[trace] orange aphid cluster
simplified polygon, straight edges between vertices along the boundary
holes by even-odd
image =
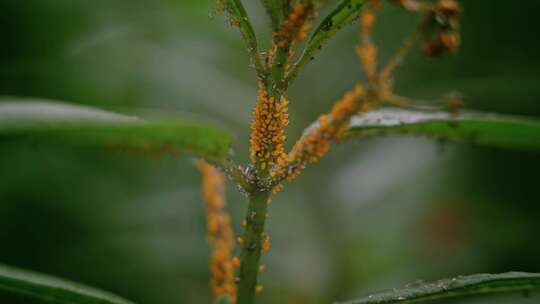
[[[250,149],[250,157],[253,162],[258,163],[260,170],[265,170],[276,164],[286,162],[286,153],[284,148],[284,144],[286,137],[284,128],[288,125],[289,121],[288,110],[288,101],[282,96],[279,102],[275,102],[274,97],[269,97],[263,85],[260,83],[257,103],[253,112],[253,120],[251,128]]]
[[[277,45],[280,47],[285,47],[286,45],[295,41],[300,42],[304,41],[307,37],[307,31],[311,28],[311,24],[307,21],[315,17],[315,11],[312,4],[309,1],[307,4],[303,3],[298,3],[294,5],[291,12],[287,18],[281,25],[279,31],[273,33],[277,40]]]
[[[377,61],[377,48],[370,38],[371,33],[373,29],[376,19],[375,15],[372,9],[366,8],[362,13],[360,17],[360,28],[361,36],[362,40],[360,45],[355,48],[356,52],[361,61],[361,65],[365,72],[367,76],[371,79],[374,75],[376,71]]]
[[[306,163],[314,163],[320,160],[329,150],[332,141],[339,140],[344,131],[348,125],[348,121],[352,115],[364,110],[365,103],[364,102],[365,91],[363,86],[359,84],[351,91],[346,93],[342,99],[336,102],[330,113],[319,117],[317,125],[310,130],[297,142],[288,156],[287,162],[283,165],[280,165],[275,171],[279,173],[279,177],[291,181],[296,178],[304,167]],[[274,193],[278,192],[283,186],[281,182],[272,189]]]
[[[215,297],[229,295],[232,299],[234,304],[236,295],[236,286],[234,280],[233,262],[231,258],[231,251],[234,243],[233,238],[233,233],[230,224],[230,219],[224,210],[225,205],[224,192],[224,178],[220,171],[204,161],[200,160],[195,163],[202,175],[202,180],[203,198],[206,211],[207,219],[208,238],[212,248],[210,259],[210,268],[211,274],[210,283]]]
[[[361,61],[362,66],[365,71],[367,75],[372,75],[375,73],[377,60],[377,49],[375,45],[369,42],[368,44],[356,47],[356,52]]]

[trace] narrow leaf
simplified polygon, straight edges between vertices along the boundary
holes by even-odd
[[[328,41],[332,37],[345,26],[349,25],[353,21],[359,16],[359,12],[368,0],[342,0],[336,8],[327,16],[323,20],[315,30],[308,42],[306,47],[298,61],[293,66],[287,77],[287,83],[291,82],[295,79],[299,72],[307,63],[311,61],[314,57]]]
[[[533,150],[540,150],[540,120],[529,118],[472,112],[467,112],[457,115],[453,115],[443,112],[419,112],[408,110],[389,108],[384,108],[356,116],[351,119],[350,127],[345,136],[349,138],[356,136],[368,136],[386,134],[407,134],[429,136],[437,139],[470,143],[478,145],[505,148]]]
[[[92,288],[53,277],[13,268],[11,267],[0,265],[0,294],[13,295],[17,295],[31,298],[41,303],[78,304],[133,304],[133,302],[126,300],[112,294]]]
[[[243,5],[241,0],[225,0],[225,6],[227,11],[230,15],[231,20],[232,18],[232,23],[238,26],[243,38],[245,41],[250,58],[251,62],[254,66],[256,70],[257,74],[259,78],[264,78],[266,73],[266,72],[261,60],[256,36],[246,11]]]
[[[44,140],[50,142],[76,144],[86,146],[95,146],[119,150],[125,150],[139,152],[154,152],[165,153],[188,152],[217,161],[222,161],[228,157],[232,138],[227,132],[211,127],[189,122],[175,120],[151,122],[135,117],[113,113],[85,106],[72,105],[65,103],[41,101],[17,101],[0,102],[0,140],[23,140],[27,141]]]
[[[375,294],[369,296],[358,300],[347,302],[341,304],[387,304],[398,303],[402,304],[415,303],[451,298],[456,298],[465,296],[518,291],[525,291],[540,288],[540,273],[509,272],[501,274],[479,274],[467,276],[462,276],[450,279],[446,279],[430,283],[425,283],[415,284],[411,286]]]

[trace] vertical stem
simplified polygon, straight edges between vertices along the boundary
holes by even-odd
[[[254,300],[261,254],[261,249],[263,241],[263,235],[267,209],[268,204],[268,200],[271,194],[270,191],[253,192],[250,196],[248,209],[246,217],[246,228],[243,237],[242,251],[240,256],[241,264],[239,275],[238,290],[237,298],[238,304],[252,304]]]
[[[271,87],[267,89],[270,92],[271,96],[275,97],[275,101],[279,103],[279,99],[284,92],[285,86],[284,79],[285,67],[287,64],[289,53],[289,47],[278,47],[274,63],[272,68],[270,72],[271,80]]]

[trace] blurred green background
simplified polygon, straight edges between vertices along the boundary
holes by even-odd
[[[308,170],[273,201],[268,228],[273,248],[263,257],[268,269],[261,279],[266,291],[261,295],[262,303],[324,303],[355,298],[377,290],[401,286],[406,283],[472,273],[516,271],[540,272],[540,154],[465,146],[412,137],[387,137],[357,141],[336,147],[328,157]],[[199,176],[186,155],[178,158],[111,153],[98,149],[67,148],[44,144],[22,146],[0,141],[0,263],[57,275],[114,292],[140,303],[210,303],[207,264],[209,249],[205,237],[204,213],[201,205]],[[238,32],[228,27],[223,14],[210,19],[213,1],[185,0],[0,0],[0,95],[52,99],[152,117],[165,114],[208,121],[236,133],[236,158],[246,161],[251,108],[256,100],[256,81]],[[540,78],[539,1],[529,0],[515,4],[508,1],[464,0],[463,47],[456,55],[435,62],[414,54],[397,73],[397,92],[427,100],[455,90],[463,93],[467,108],[540,117]],[[308,67],[288,93],[292,123],[288,130],[292,139],[357,81],[363,80],[354,51],[357,37],[354,25],[338,35]],[[385,4],[380,16],[376,34],[383,58],[388,58],[416,23],[416,16]],[[269,23],[258,1],[245,1],[264,49],[269,46]],[[539,303],[540,295],[524,296],[520,294],[466,300],[458,303]],[[228,201],[237,232],[247,202],[229,184]],[[328,1],[321,16],[338,2]]]

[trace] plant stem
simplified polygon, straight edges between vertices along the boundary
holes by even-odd
[[[256,36],[246,11],[241,1],[242,0],[226,0],[226,8],[231,16],[238,24],[239,29],[245,41],[250,58],[251,62],[255,68],[258,78],[266,82],[266,70],[263,64],[262,64]]]
[[[246,228],[243,236],[241,256],[240,254],[241,265],[239,275],[237,302],[239,304],[252,304],[254,300],[261,254],[261,249],[263,241],[263,235],[268,203],[271,192],[267,190],[255,192],[250,195],[248,209],[246,217]]]

